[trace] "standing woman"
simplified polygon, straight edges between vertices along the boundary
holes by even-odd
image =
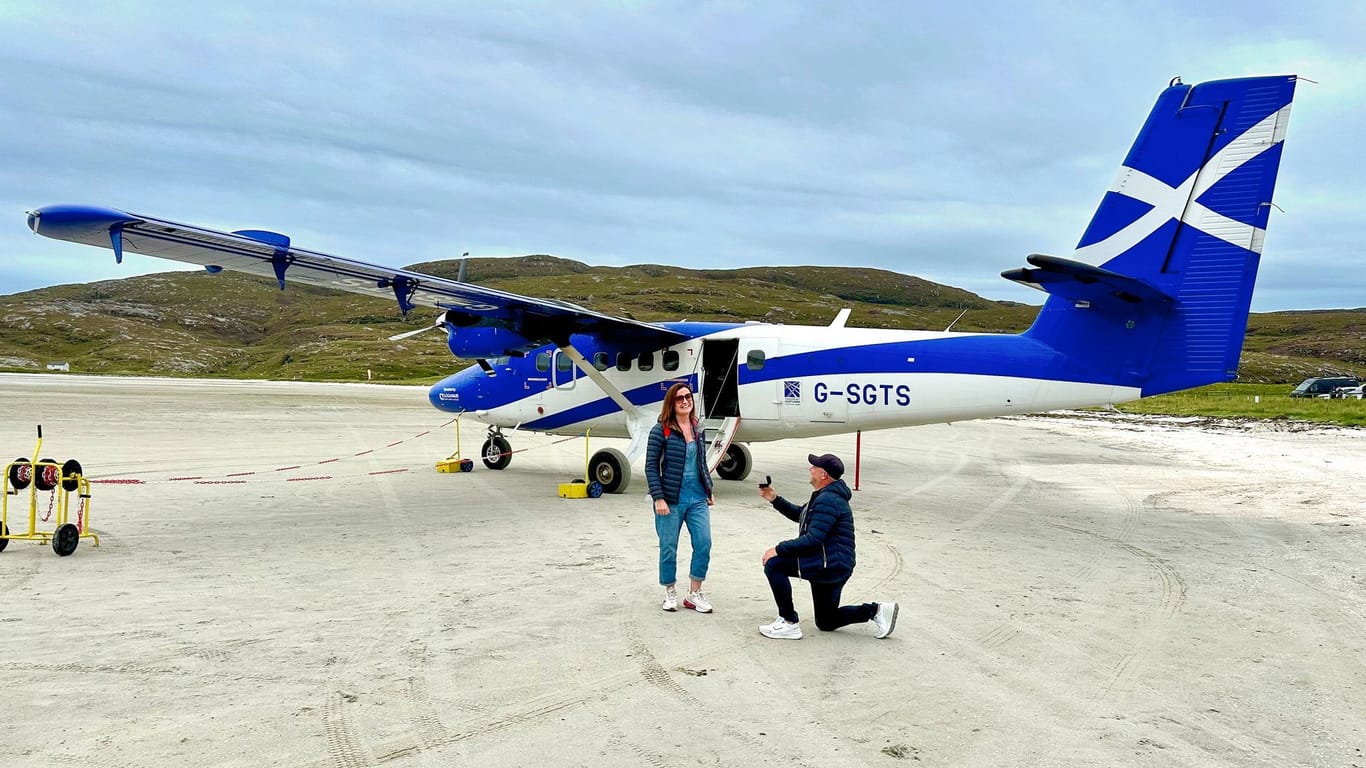
[[[649,434],[645,465],[645,471],[654,508],[655,524],[659,540],[659,583],[666,588],[662,609],[676,612],[678,604],[676,588],[677,551],[682,525],[687,524],[692,548],[690,571],[690,590],[682,605],[704,614],[713,611],[701,588],[709,565],[711,543],[709,507],[714,504],[712,481],[705,462],[705,442],[695,413],[693,393],[687,383],[676,383],[666,392],[658,421]]]

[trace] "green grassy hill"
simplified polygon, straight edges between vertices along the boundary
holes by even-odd
[[[417,310],[404,320],[393,302],[292,284],[282,293],[273,281],[232,273],[175,272],[86,284],[60,286],[0,297],[0,371],[42,371],[49,362],[66,362],[78,373],[357,381],[415,382],[431,381],[464,365],[450,357],[441,334],[430,333],[400,342],[387,341],[388,336],[428,324],[435,313]],[[850,326],[941,330],[965,312],[953,328],[965,331],[1016,332],[1028,327],[1038,310],[1036,306],[990,301],[963,290],[884,270],[818,267],[759,267],[729,270],[693,270],[666,266],[594,267],[549,256],[469,260],[468,278],[476,283],[528,295],[552,297],[643,320],[757,320],[793,324],[827,324],[842,307],[853,307]],[[1366,309],[1258,314],[1251,317],[1240,380],[1263,383],[1294,383],[1308,376],[1329,373],[1366,373]],[[455,277],[458,261],[415,264],[418,271]]]

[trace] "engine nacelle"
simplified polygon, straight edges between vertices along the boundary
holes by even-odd
[[[477,326],[461,328],[451,328],[448,334],[448,347],[455,356],[467,359],[496,357],[506,355],[520,355],[540,344],[504,327]]]

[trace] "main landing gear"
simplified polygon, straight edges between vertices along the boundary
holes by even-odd
[[[622,494],[630,484],[632,473],[625,454],[613,447],[596,451],[589,460],[588,473],[590,482],[599,482],[604,493]]]
[[[733,442],[727,449],[721,460],[716,467],[716,474],[724,480],[740,481],[747,478],[752,468],[753,462],[750,452],[746,446]]]

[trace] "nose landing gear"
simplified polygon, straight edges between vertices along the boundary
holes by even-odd
[[[502,434],[500,427],[490,426],[488,436],[481,449],[481,455],[483,463],[488,469],[497,470],[505,469],[511,462],[511,445]]]

